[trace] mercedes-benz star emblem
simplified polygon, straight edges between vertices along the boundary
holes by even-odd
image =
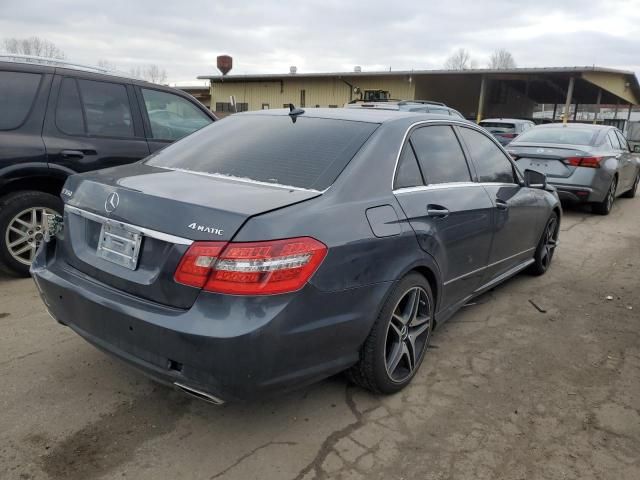
[[[116,192],[112,192],[107,198],[105,202],[105,210],[108,214],[112,212],[118,207],[119,203],[119,196]]]

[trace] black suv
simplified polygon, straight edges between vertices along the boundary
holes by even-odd
[[[68,66],[64,67],[13,61],[0,61],[0,271],[26,276],[37,246],[43,237],[44,213],[60,212],[62,205],[59,196],[68,175],[137,161],[170,143],[215,121],[214,115],[190,95],[172,88],[106,73],[88,67]]]

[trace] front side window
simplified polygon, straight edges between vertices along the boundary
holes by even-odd
[[[0,76],[0,130],[10,130],[15,129],[23,124],[35,100],[41,78],[41,74],[19,72],[1,71]]]
[[[132,119],[126,87],[121,84],[107,82],[86,80],[80,79],[78,83],[85,116],[86,130],[89,135],[116,137],[134,137],[134,132]]]
[[[412,147],[408,141],[403,149],[399,159],[394,184],[394,189],[398,189],[423,185],[423,181],[416,157]]]
[[[461,147],[451,126],[442,126],[431,126],[419,128],[411,134],[410,140],[416,152],[421,170],[428,185],[459,182],[467,182],[471,180],[468,166]]]
[[[300,116],[294,123],[288,115],[243,114],[228,117],[192,134],[187,142],[178,142],[168,146],[146,161],[149,165],[204,173],[310,189],[323,190],[331,185],[379,125],[373,123],[306,117]]]
[[[507,157],[503,152],[493,141],[483,134],[477,131],[467,128],[460,128],[460,132],[464,142],[476,167],[479,182],[498,183],[517,183],[514,176],[514,170],[513,166]]]
[[[189,101],[177,95],[152,89],[141,88],[151,128],[152,138],[173,141],[183,137],[211,123],[211,119]]]

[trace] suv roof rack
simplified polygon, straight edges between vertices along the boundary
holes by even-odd
[[[433,101],[427,100],[404,100],[406,101],[401,101],[398,103],[399,105],[418,104],[425,104],[442,106],[446,106],[446,104],[442,102]]]
[[[106,74],[121,77],[135,79],[130,75],[126,74],[126,73],[97,66],[85,65],[67,61],[62,59],[58,59],[22,54],[0,53],[0,61],[7,62],[22,63],[40,65],[78,70],[94,73]]]

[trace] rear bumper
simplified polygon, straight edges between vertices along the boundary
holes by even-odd
[[[187,310],[176,309],[143,300],[94,281],[55,257],[54,241],[42,247],[32,267],[32,274],[40,293],[52,316],[58,321],[68,326],[93,345],[125,361],[164,384],[187,386],[210,394],[224,401],[250,399],[283,391],[319,380],[343,370],[357,361],[359,348],[369,331],[390,284],[386,283],[338,292],[322,292],[310,285],[295,294],[254,297],[246,297],[201,293],[193,306]]]

